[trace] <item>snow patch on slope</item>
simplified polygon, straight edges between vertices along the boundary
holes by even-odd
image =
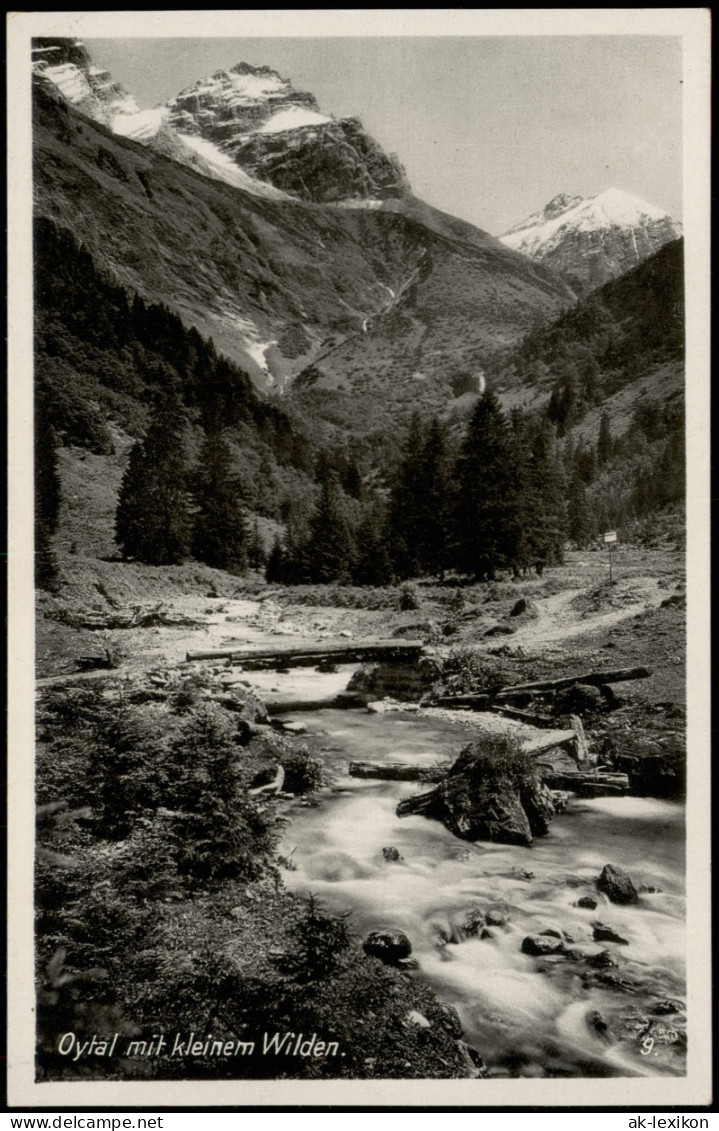
[[[122,109],[114,115],[111,128],[115,134],[141,141],[155,136],[162,125],[167,115],[167,111],[162,108],[132,111]],[[113,105],[113,110],[117,109]]]
[[[241,73],[230,71],[229,76],[233,88],[236,94],[251,100],[263,99],[269,95],[285,89],[289,84],[277,74],[272,72],[265,74]]]
[[[273,133],[305,127],[325,124],[333,120],[322,114],[300,106],[291,106],[278,112],[260,126],[255,132],[260,133]]]
[[[186,148],[198,156],[207,167],[208,174],[229,184],[253,194],[268,199],[286,200],[291,199],[287,194],[268,183],[260,181],[241,169],[231,158],[212,142],[195,135],[178,133],[177,136]]]

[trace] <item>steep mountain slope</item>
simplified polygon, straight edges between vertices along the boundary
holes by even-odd
[[[425,234],[430,226],[436,237],[430,241],[424,237],[415,267],[387,299],[383,309],[363,322],[362,331],[326,348],[297,378],[291,389],[291,398],[309,412],[340,423],[350,419],[355,433],[381,433],[390,419],[408,419],[415,410],[430,415],[454,407],[463,408],[468,394],[475,394],[483,389],[485,364],[495,352],[515,343],[555,313],[572,305],[573,293],[563,289],[554,276],[537,272],[540,266],[516,256],[509,260],[500,244],[476,230],[468,241],[460,221],[436,212],[419,201],[411,201],[414,232]]]
[[[185,323],[214,338],[217,348],[244,366],[260,384],[282,386],[317,358],[332,350],[332,373],[345,380],[356,356],[371,355],[381,368],[372,398],[373,408],[392,412],[391,389],[402,385],[407,403],[412,401],[418,357],[422,356],[422,388],[436,388],[440,401],[447,393],[442,383],[452,358],[469,351],[481,358],[482,350],[516,339],[532,325],[557,314],[574,300],[571,290],[550,271],[503,247],[493,238],[410,197],[384,202],[379,208],[320,205],[263,195],[209,178],[82,115],[40,81],[36,94],[34,129],[36,211],[66,226],[117,279],[150,301],[162,301],[177,311]],[[340,423],[365,427],[354,403]]]
[[[625,275],[600,287],[559,319],[530,335],[519,348],[496,360],[490,377],[506,406],[549,407],[550,416],[562,430],[577,428],[582,435],[596,431],[599,414],[606,411],[618,432],[629,417],[636,401],[641,397],[664,403],[683,395],[684,317],[683,240],[673,241]]]
[[[614,187],[589,199],[559,193],[544,209],[534,213],[499,237],[504,244],[563,273],[579,293],[584,293],[626,272],[663,246],[681,235],[681,225],[660,209]]]

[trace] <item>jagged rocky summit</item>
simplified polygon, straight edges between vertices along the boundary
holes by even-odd
[[[532,214],[499,237],[502,243],[562,273],[580,293],[585,293],[627,272],[665,245],[681,236],[682,226],[663,210],[619,189],[611,188],[591,199],[559,193],[541,210]]]
[[[290,82],[271,69],[239,63],[228,71],[220,71],[184,90],[168,104],[172,126],[186,137],[211,142],[250,174],[302,199],[320,202],[401,196],[410,191],[405,174],[396,157],[386,155],[375,141],[366,134],[358,118],[335,119],[321,113],[313,94],[295,91]]]
[[[109,127],[113,132],[155,148],[209,176],[263,196],[327,203],[379,201],[404,197],[411,189],[398,158],[388,154],[365,132],[359,119],[351,117],[336,119],[322,113],[313,94],[298,91],[272,68],[240,62],[228,71],[221,70],[194,83],[164,105],[141,110],[132,96],[105,71],[94,65],[84,45],[78,40],[44,38],[33,41],[33,73],[36,81],[52,89],[81,112]]]

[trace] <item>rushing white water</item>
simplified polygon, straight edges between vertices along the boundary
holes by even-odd
[[[443,1000],[459,1009],[467,1040],[480,1051],[492,1075],[559,1076],[681,1074],[685,1070],[680,1045],[672,1041],[641,1046],[641,1021],[631,1035],[632,1014],[648,1017],[657,1000],[684,997],[684,808],[677,803],[641,798],[572,799],[568,811],[553,822],[549,836],[536,840],[533,849],[460,841],[438,822],[419,817],[396,818],[397,801],[429,786],[348,777],[350,760],[407,761],[423,766],[454,757],[468,737],[451,722],[415,714],[372,715],[366,712],[329,710],[285,716],[308,726],[307,740],[323,760],[328,781],[316,807],[293,801],[282,851],[293,863],[284,880],[298,894],[313,892],[333,911],[351,911],[351,926],[359,936],[378,928],[398,928],[409,936],[420,971]],[[594,884],[606,862],[628,870],[636,884],[662,890],[642,893],[638,905],[611,905]],[[570,933],[585,959],[572,961],[564,955],[537,958],[520,952],[523,937],[554,927]],[[491,927],[493,938],[472,937],[461,926],[471,908],[499,908],[506,916],[506,925]],[[608,949],[618,964],[610,973],[632,978],[631,990],[607,983],[602,969],[588,969],[588,958]],[[609,923],[629,945],[593,941],[592,923]],[[578,908],[575,901],[585,894],[598,899],[596,911]],[[402,861],[385,861],[382,847],[397,847]],[[601,1014],[600,1025],[591,1025],[595,1011]],[[601,1030],[606,1019],[612,1037]]]

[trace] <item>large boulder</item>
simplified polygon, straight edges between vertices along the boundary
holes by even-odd
[[[406,702],[418,701],[429,692],[440,673],[436,661],[429,657],[424,657],[415,663],[405,662],[382,662],[364,666],[353,675],[348,685],[347,691],[365,695],[369,701],[382,699],[387,697]]]
[[[610,901],[619,904],[632,904],[638,902],[638,894],[635,886],[629,875],[621,869],[611,864],[606,864],[597,882],[598,889],[607,895]]]
[[[534,836],[547,835],[550,821],[556,812],[551,793],[537,773],[533,759],[518,749],[504,736],[489,736],[482,740],[465,747],[436,790],[433,811],[455,835],[467,840],[488,840],[499,843],[531,846]]]
[[[686,784],[686,750],[683,740],[671,737],[662,743],[633,735],[626,748],[615,752],[613,756],[614,769],[629,776],[630,792],[634,795],[677,799],[684,796]]]
[[[397,930],[372,931],[363,942],[363,950],[368,956],[377,958],[385,964],[392,965],[410,956],[412,951],[411,942],[404,932]]]
[[[528,818],[521,804],[517,790],[509,778],[478,780],[469,772],[465,775],[450,775],[439,786],[444,822],[447,828],[460,838],[473,841],[486,839],[498,843],[531,846],[533,838]]]
[[[563,941],[553,936],[543,935],[531,935],[527,936],[522,940],[521,949],[522,953],[534,956],[542,956],[559,953],[564,949]]]
[[[421,814],[426,817],[441,820],[450,831],[460,838],[471,841],[483,840],[530,847],[535,835],[545,835],[555,811],[551,791],[543,783],[538,775],[534,758],[505,735],[488,735],[464,748],[434,791],[401,801],[397,809],[398,815]]]

